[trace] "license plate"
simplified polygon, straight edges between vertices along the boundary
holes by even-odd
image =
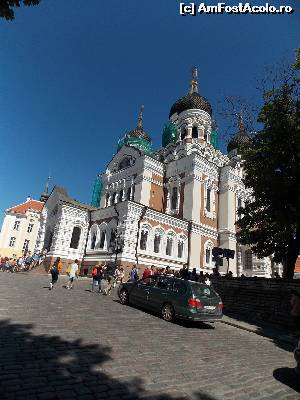
[[[204,306],[204,309],[211,310],[213,310],[217,307],[213,306]]]

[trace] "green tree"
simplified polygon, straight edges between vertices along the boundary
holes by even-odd
[[[26,6],[38,5],[39,4],[41,0],[0,0],[0,17],[4,18],[7,20],[12,20],[15,18],[14,7],[20,7],[21,4],[24,4]]]
[[[242,244],[250,245],[253,251],[260,257],[272,256],[274,262],[282,262],[284,267],[283,277],[293,279],[295,265],[300,249],[300,108],[299,81],[296,74],[299,70],[300,51],[298,50],[295,64],[289,70],[289,74],[285,76],[278,88],[274,86],[269,90],[264,91],[264,103],[257,120],[263,124],[263,129],[253,137],[251,145],[241,150],[244,161],[246,187],[252,190],[252,199],[247,202],[244,207],[239,210],[240,218],[237,223],[240,228],[238,239]]]

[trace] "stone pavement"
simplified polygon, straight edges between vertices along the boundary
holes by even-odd
[[[59,285],[52,291],[48,290],[49,276],[34,274],[18,274],[0,273],[0,399],[28,400],[69,399],[87,400],[92,399],[146,399],[156,400],[187,399],[204,400],[235,399],[244,400],[253,399],[300,400],[300,382],[295,381],[294,370],[295,362],[291,351],[293,346],[285,342],[266,338],[224,323],[204,324],[186,322],[166,323],[157,316],[138,309],[121,305],[117,300],[116,291],[111,297],[89,292],[91,282],[80,278],[73,290],[68,291],[61,287],[66,278],[60,277]]]

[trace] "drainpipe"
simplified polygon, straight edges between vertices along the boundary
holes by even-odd
[[[118,235],[117,237],[117,233],[116,231],[115,245],[116,243],[115,250],[116,254],[115,255],[115,266],[117,263],[117,259],[118,255],[117,250],[117,245],[118,245],[117,241]],[[113,205],[115,211],[117,215],[117,227],[118,229],[119,221],[119,213],[116,207],[116,204]]]
[[[88,229],[86,238],[86,242],[85,243],[83,256],[82,261],[83,262],[84,257],[86,253],[87,246],[89,234],[90,227],[91,225],[90,226],[91,216],[91,210],[88,210],[88,214],[89,220]]]
[[[147,210],[147,206],[144,206],[140,217],[138,222],[138,226],[136,242],[136,246],[135,253],[137,267],[138,269],[138,246],[140,230],[140,226],[143,219],[145,215]]]
[[[188,224],[188,256],[187,265],[189,271],[190,268],[190,264],[191,248],[191,239],[192,225],[192,221],[189,221]]]

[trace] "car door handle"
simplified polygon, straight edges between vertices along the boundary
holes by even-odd
[[[165,292],[161,292],[162,295],[167,295],[167,293]]]

